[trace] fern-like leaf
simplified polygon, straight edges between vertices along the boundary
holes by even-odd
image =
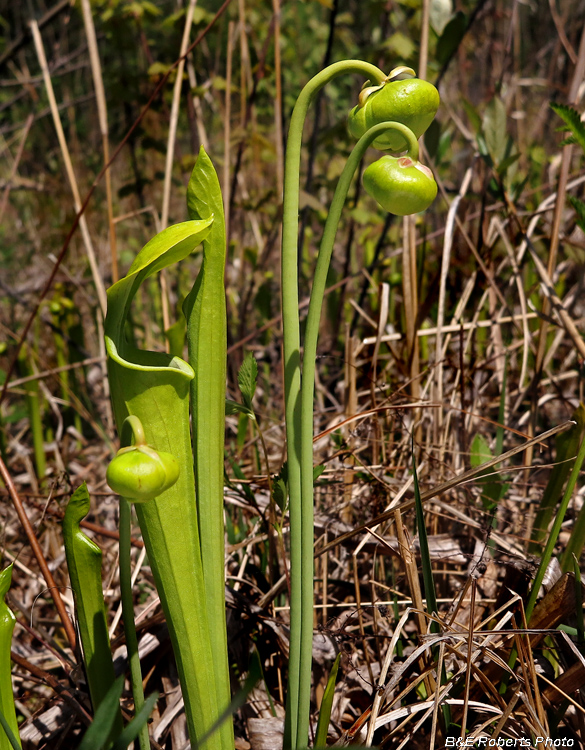
[[[577,142],[585,153],[585,124],[581,121],[579,113],[573,108],[564,104],[552,103],[550,105],[554,112],[564,121],[566,128],[558,128],[558,130],[563,130],[567,129],[571,131],[573,140],[569,138],[564,141],[563,144]]]
[[[577,225],[585,232],[585,202],[569,194],[568,199],[575,210],[577,215],[576,220]]]

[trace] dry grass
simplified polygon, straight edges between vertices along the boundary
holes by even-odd
[[[453,737],[524,739],[534,748],[536,737],[565,738],[585,747],[584,646],[557,626],[575,627],[584,596],[573,575],[553,566],[529,623],[524,612],[540,555],[528,552],[534,520],[557,456],[554,436],[532,439],[571,419],[583,397],[583,363],[585,238],[564,196],[584,194],[583,154],[574,146],[561,149],[549,98],[582,107],[584,10],[570,1],[552,23],[549,9],[494,1],[463,9],[474,22],[441,79],[440,145],[426,144],[442,193],[403,241],[403,223],[382,216],[357,185],[338,235],[321,335],[315,414],[315,463],[324,465],[316,497],[314,717],[336,652],[343,653],[330,724],[330,741],[342,746],[371,740],[381,748],[445,748],[445,706],[449,706]],[[10,379],[2,404],[0,445],[14,493],[0,487],[2,563],[16,562],[8,603],[17,614],[13,679],[24,744],[32,748],[72,748],[92,715],[78,655],[71,650],[38,559],[45,559],[67,609],[73,610],[59,524],[72,489],[87,480],[93,503],[87,531],[104,550],[103,580],[118,668],[124,661],[117,566],[117,505],[104,480],[115,443],[104,371],[98,276],[107,285],[113,277],[110,250],[114,226],[121,274],[161,222],[183,220],[185,178],[202,139],[229,187],[230,261],[227,276],[229,335],[228,397],[238,399],[236,373],[247,349],[256,353],[260,374],[255,403],[273,477],[284,462],[278,277],[281,153],[275,139],[274,110],[287,116],[302,81],[320,65],[333,28],[332,60],[354,54],[393,68],[397,52],[366,46],[379,30],[418,37],[420,18],[398,3],[389,15],[353,2],[336,17],[317,4],[298,4],[297,32],[290,3],[242,3],[228,10],[186,61],[191,90],[183,87],[173,165],[165,164],[169,118],[178,116],[168,84],[112,165],[113,213],[100,185],[84,214],[96,260],[92,280],[84,257],[90,246],[76,235],[58,268],[54,264],[78,206],[104,163],[103,123],[97,121],[82,15],[61,2],[61,12],[39,25],[80,196],[71,198],[54,129],[45,110],[46,92],[30,36],[8,55],[28,14],[24,9],[9,11],[0,82],[1,212],[0,366]],[[246,672],[253,647],[260,653],[265,678],[236,717],[237,748],[274,749],[279,743],[288,649],[286,563],[269,517],[267,470],[257,433],[240,418],[226,418],[228,624],[235,686]],[[116,21],[134,39],[134,56],[123,70],[118,64],[116,29],[96,15],[98,44],[113,56],[103,61],[112,154],[159,80],[153,62],[173,63],[185,19],[161,33],[158,20],[117,12]],[[150,730],[154,748],[184,748],[186,738],[178,682],[152,577],[137,530],[134,549],[136,608],[146,692],[161,692]],[[341,121],[362,82],[338,87],[321,105],[320,127],[308,152],[313,174],[307,179],[301,271],[306,295],[325,209],[349,145]],[[519,160],[499,172],[479,155],[474,110],[483,118],[497,90],[506,115],[502,125]],[[426,609],[414,517],[411,438],[413,434],[439,610],[433,619]],[[133,311],[139,345],[162,349],[164,304],[154,284]],[[166,276],[170,320],[198,268],[196,259]],[[476,461],[478,434],[496,455],[515,449],[485,477],[467,475]],[[40,410],[47,476],[36,470],[29,407],[35,398]],[[560,556],[571,538],[584,499],[578,484],[555,550]],[[18,494],[39,545],[36,557],[11,501]],[[282,90],[274,77],[273,34],[281,37]],[[36,310],[17,369],[9,372],[26,325]],[[440,74],[431,33],[428,79]],[[228,43],[233,95],[226,97]],[[195,16],[196,34],[212,19]],[[38,300],[53,269],[56,283]],[[229,114],[231,131],[224,146],[224,120]],[[403,255],[409,259],[410,283],[402,267]],[[491,502],[493,487],[503,490],[496,504]],[[508,665],[512,648],[519,656],[512,669]],[[169,204],[162,186],[172,184]],[[38,382],[38,396],[26,388]]]

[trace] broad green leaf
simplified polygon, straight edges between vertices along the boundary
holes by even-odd
[[[481,487],[481,496],[482,502],[487,511],[491,511],[503,497],[508,488],[508,484],[492,476],[482,479],[480,473],[476,480],[477,484]],[[493,454],[486,439],[479,433],[474,436],[471,446],[470,462],[473,469],[477,467],[493,458]]]
[[[5,602],[5,597],[10,586],[13,566],[11,564],[0,572],[0,712],[1,716],[0,737],[0,750],[10,750],[15,747],[20,749],[20,742],[18,738],[18,726],[13,695],[10,652],[13,632],[16,621],[15,616]],[[18,744],[14,744],[15,740]]]
[[[437,42],[436,51],[437,61],[441,64],[445,64],[455,53],[467,29],[467,20],[465,15],[459,10],[452,19],[447,24]]]
[[[168,328],[165,332],[165,337],[169,346],[169,353],[173,356],[182,357],[185,340],[186,328],[186,322],[183,315],[181,314],[177,321]]]
[[[248,352],[245,357],[238,371],[238,384],[245,404],[251,411],[252,407],[252,403],[256,388],[256,384],[258,373],[258,369],[256,360],[252,352]]]
[[[63,535],[67,564],[72,588],[74,593],[76,614],[84,662],[92,702],[95,712],[115,681],[115,676],[107,627],[106,610],[103,597],[101,573],[102,553],[98,545],[89,538],[80,528],[80,523],[90,510],[90,497],[85,482],[73,493],[68,503],[63,520]],[[122,730],[122,716],[119,706],[114,710],[116,714],[112,729],[117,733]]]
[[[431,0],[430,4],[429,19],[432,27],[438,36],[442,34],[453,13],[453,7],[452,0]]]
[[[203,738],[204,741],[213,736],[240,708],[244,706],[249,695],[263,677],[263,673],[260,659],[257,651],[254,651],[251,657],[248,674],[243,684],[230,702],[225,710],[208,732]],[[194,745],[192,750],[198,750],[198,746]]]
[[[475,106],[468,100],[462,96],[461,101],[464,109],[468,117],[471,126],[476,134],[480,132],[481,128],[481,117]]]

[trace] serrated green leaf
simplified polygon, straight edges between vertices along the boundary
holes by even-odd
[[[226,399],[225,406],[225,411],[226,415],[232,415],[242,413],[251,418],[255,418],[254,412],[244,405],[229,399]]]
[[[246,355],[238,372],[238,384],[245,404],[251,411],[252,407],[252,403],[256,388],[256,384],[258,373],[258,369],[256,360],[252,352],[248,352]]]
[[[573,108],[567,105],[551,102],[550,105],[551,109],[565,122],[568,130],[570,130],[575,140],[585,152],[585,124],[581,121],[579,113]]]
[[[576,222],[581,229],[585,232],[585,202],[575,197],[576,196],[569,195],[568,198],[569,201],[577,213]]]

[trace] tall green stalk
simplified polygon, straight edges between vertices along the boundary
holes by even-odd
[[[335,63],[319,73],[306,84],[298,98],[292,114],[287,143],[284,178],[283,227],[281,273],[285,402],[290,529],[291,629],[287,703],[284,742],[285,749],[307,746],[310,700],[313,615],[313,535],[312,506],[303,513],[301,481],[301,437],[303,430],[301,415],[301,373],[298,274],[298,226],[301,152],[303,128],[308,109],[315,96],[328,82],[345,73],[359,73],[381,84],[386,76],[380,69],[366,62],[352,60]],[[303,549],[303,539],[305,550],[311,546],[309,559]]]
[[[364,184],[367,190],[387,211],[401,215],[416,213],[428,207],[436,195],[437,187],[429,169],[418,163],[418,138],[432,121],[439,103],[439,94],[432,85],[415,79],[415,72],[405,67],[396,68],[387,76],[377,68],[361,61],[351,60],[333,64],[314,77],[301,92],[292,114],[285,165],[282,256],[282,299],[284,343],[285,407],[290,508],[291,582],[291,631],[289,673],[284,743],[286,750],[307,745],[310,704],[313,609],[313,408],[316,347],[323,296],[336,230],[351,180],[366,149],[371,144],[389,153],[367,168],[364,174]],[[349,125],[351,133],[360,139],[341,175],[326,224],[314,278],[308,318],[301,379],[299,315],[297,226],[299,202],[300,158],[303,125],[309,105],[317,92],[340,73],[357,72],[371,78],[360,94],[359,104],[350,113]],[[406,150],[406,155],[394,156]]]

